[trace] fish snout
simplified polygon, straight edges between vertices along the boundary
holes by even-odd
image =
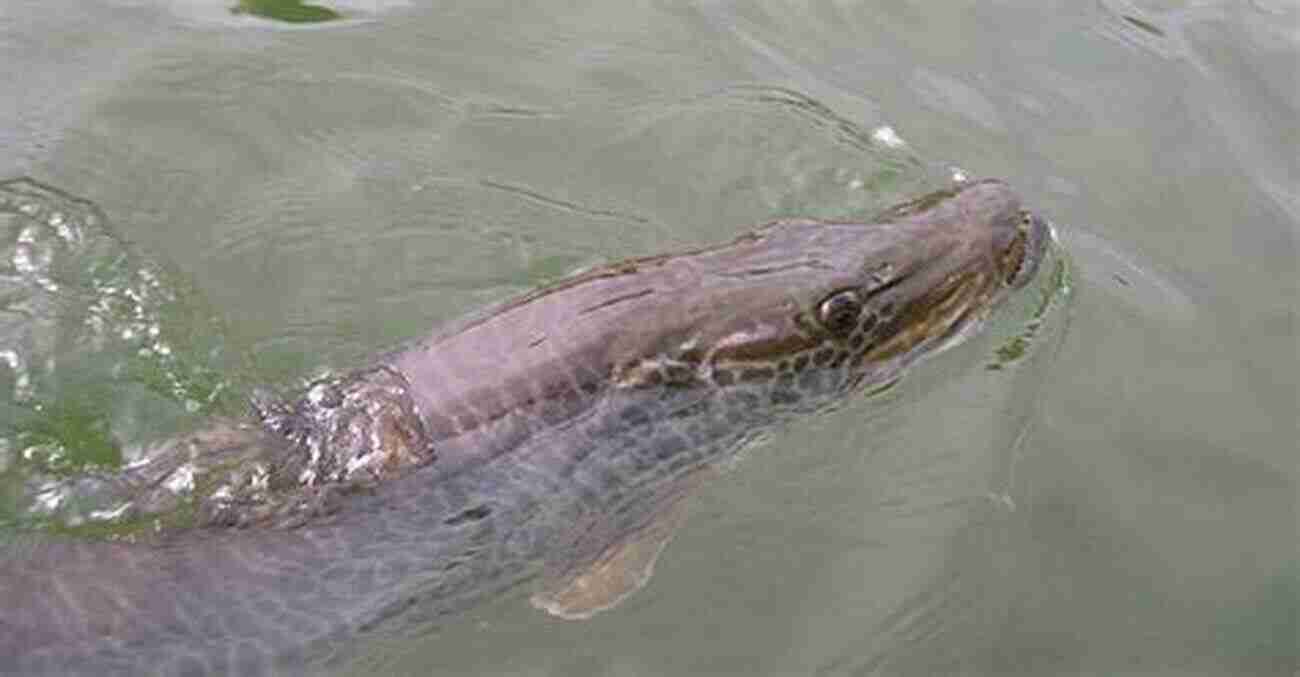
[[[1041,262],[1045,255],[1047,244],[1051,236],[1050,226],[1046,220],[1028,210],[1020,210],[1018,219],[996,230],[993,240],[998,268],[1006,285],[1014,289],[1018,289],[1024,286],[1034,277]]]

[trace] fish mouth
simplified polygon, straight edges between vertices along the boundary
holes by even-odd
[[[1053,235],[1048,221],[1026,210],[1022,214],[1015,236],[1006,251],[1002,254],[1000,264],[1005,276],[1005,282],[1011,289],[1020,289],[1035,277],[1038,268],[1045,256],[1048,243]]]
[[[1003,231],[991,235],[996,245],[991,257],[981,257],[961,263],[936,259],[932,264],[937,272],[952,267],[942,282],[921,293],[890,322],[880,327],[875,340],[858,360],[858,365],[869,366],[919,351],[939,351],[958,342],[971,331],[1009,294],[1025,287],[1035,278],[1053,236],[1050,223],[1027,209],[1020,209],[1018,221],[994,227]],[[923,266],[911,272],[919,285],[927,275]]]

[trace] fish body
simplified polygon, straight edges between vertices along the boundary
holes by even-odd
[[[583,618],[614,605],[643,585],[695,488],[755,439],[787,421],[826,409],[856,391],[897,380],[911,364],[968,336],[1001,301],[1033,277],[1045,250],[1049,228],[1003,182],[982,181],[931,194],[889,210],[871,224],[781,221],[725,244],[607,265],[563,280],[456,323],[356,371],[315,383],[293,402],[261,405],[256,422],[216,422],[210,429],[164,443],[150,462],[112,479],[112,488],[140,514],[165,514],[178,508],[165,480],[182,469],[197,479],[186,501],[191,519],[130,540],[100,541],[47,536],[7,548],[0,558],[0,672],[7,674],[263,674],[308,671],[341,659],[369,633],[417,630],[531,580],[534,605],[562,617]]]

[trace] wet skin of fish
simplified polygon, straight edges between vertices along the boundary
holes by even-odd
[[[1001,301],[1035,275],[1050,232],[1003,182],[981,181],[928,195],[888,210],[873,225],[783,220],[719,246],[613,264],[565,279],[447,328],[364,369],[315,383],[295,402],[259,405],[260,421],[226,422],[158,445],[148,460],[97,485],[154,527],[113,541],[43,535],[0,551],[0,674],[251,674],[309,672],[346,654],[370,633],[420,628],[527,581],[534,586],[533,604],[561,617],[583,618],[611,606],[644,584],[692,489],[752,440],[788,420],[824,409],[855,391],[892,382],[917,360],[968,336]],[[177,472],[193,479],[183,496],[174,491]]]

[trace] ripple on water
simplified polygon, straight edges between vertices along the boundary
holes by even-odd
[[[26,178],[0,182],[0,389],[0,495],[24,484],[21,497],[4,496],[4,506],[25,504],[37,515],[77,509],[63,480],[88,468],[111,467],[131,459],[134,443],[232,404],[230,383],[223,374],[223,335],[219,324],[192,291],[164,268],[134,253],[110,231],[103,214],[93,204]],[[92,508],[107,516],[115,508],[97,505]],[[0,524],[14,517],[0,513]]]
[[[1062,229],[1059,236],[1077,264],[1076,273],[1089,288],[1103,293],[1143,316],[1155,320],[1163,326],[1189,328],[1197,321],[1198,313],[1196,303],[1172,276],[1162,273],[1153,263],[1144,261],[1136,254],[1123,251],[1117,246],[1085,230],[1073,227]]]

